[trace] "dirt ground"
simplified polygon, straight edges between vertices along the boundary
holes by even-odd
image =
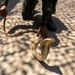
[[[56,13],[52,18],[54,22],[57,27],[57,31],[55,32],[48,31],[47,37],[51,37],[55,39],[55,41],[51,48],[50,49],[48,56],[46,60],[42,62],[40,62],[34,58],[31,52],[31,45],[36,38],[36,33],[26,33],[17,37],[9,37],[5,36],[5,35],[2,28],[3,24],[3,20],[0,16],[0,75],[75,75],[75,0],[58,0]],[[41,10],[42,8],[42,4],[41,0],[40,0],[35,9],[36,10],[34,14],[33,20],[27,21],[23,21],[21,14],[22,6],[23,1],[21,0],[15,0],[15,2],[12,1],[14,0],[10,0],[8,6],[8,12],[6,26],[8,32],[11,33],[11,34],[16,32],[17,31],[27,29],[27,28],[32,29],[38,29],[39,25],[40,25],[42,12]]]

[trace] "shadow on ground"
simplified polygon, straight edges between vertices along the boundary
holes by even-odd
[[[60,21],[61,20],[55,17],[52,17],[53,20],[57,28],[57,31],[55,32],[48,31],[48,37],[51,37],[55,39],[55,43],[52,45],[53,47],[58,46],[58,45],[60,42],[60,41],[56,35],[56,34],[60,34],[63,30],[66,31],[67,31],[68,28],[66,27],[64,23]]]
[[[20,0],[15,0],[13,3],[13,0],[9,0],[8,7],[8,12],[10,12],[17,4],[18,2],[19,4]]]
[[[44,62],[43,61],[39,61],[42,66],[46,69],[52,72],[54,72],[60,75],[63,75],[59,67],[60,66],[50,66]]]
[[[57,34],[59,34],[63,31],[61,30],[67,31],[67,27],[64,25],[65,24],[61,22],[58,18],[52,17],[53,20],[57,28],[57,31],[56,32],[52,32],[48,30],[48,34],[47,37],[50,38],[54,38],[55,39],[55,43],[51,46],[55,47],[59,45],[58,44],[60,43],[60,41],[56,35]],[[37,15],[34,17],[32,17],[32,20],[34,20],[33,26],[27,25],[18,25],[12,28],[12,29],[8,32],[12,34],[15,33],[16,30],[22,29],[26,30],[24,29],[38,29],[40,27],[41,23],[41,15]]]

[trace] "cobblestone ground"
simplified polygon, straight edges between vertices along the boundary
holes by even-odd
[[[57,6],[57,10],[56,15],[53,15],[53,18],[52,18],[58,29],[56,32],[52,32],[48,31],[48,37],[53,37],[55,39],[55,43],[52,46],[50,50],[49,54],[47,58],[44,62],[40,62],[35,59],[31,53],[31,45],[33,42],[35,37],[36,40],[36,33],[26,33],[20,36],[16,37],[9,37],[5,36],[2,27],[3,19],[0,19],[0,75],[75,75],[75,0],[59,0]],[[40,25],[41,15],[41,1],[39,1],[38,5],[37,5],[35,10],[38,10],[38,13],[35,14],[33,20],[27,21],[23,21],[21,15],[21,10],[20,12],[22,5],[22,0],[21,1],[17,0],[15,0],[15,4],[13,1],[14,0],[10,0],[8,7],[9,12],[8,13],[6,25],[7,29],[10,33],[15,33],[15,31],[17,31],[29,28],[33,28],[37,29],[39,27],[36,25]],[[34,20],[36,21],[33,21]]]

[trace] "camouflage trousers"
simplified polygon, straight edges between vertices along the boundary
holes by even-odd
[[[42,18],[42,22],[46,24],[48,20],[52,15],[53,14],[55,14],[56,8],[56,6],[57,0],[42,0],[42,13],[43,11]],[[23,19],[26,19],[30,17],[32,12],[33,11],[35,7],[38,2],[38,0],[24,0],[22,12],[22,15]]]

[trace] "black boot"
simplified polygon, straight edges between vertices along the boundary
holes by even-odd
[[[50,17],[47,23],[47,29],[54,32],[58,29],[57,28],[51,18],[52,17]]]

